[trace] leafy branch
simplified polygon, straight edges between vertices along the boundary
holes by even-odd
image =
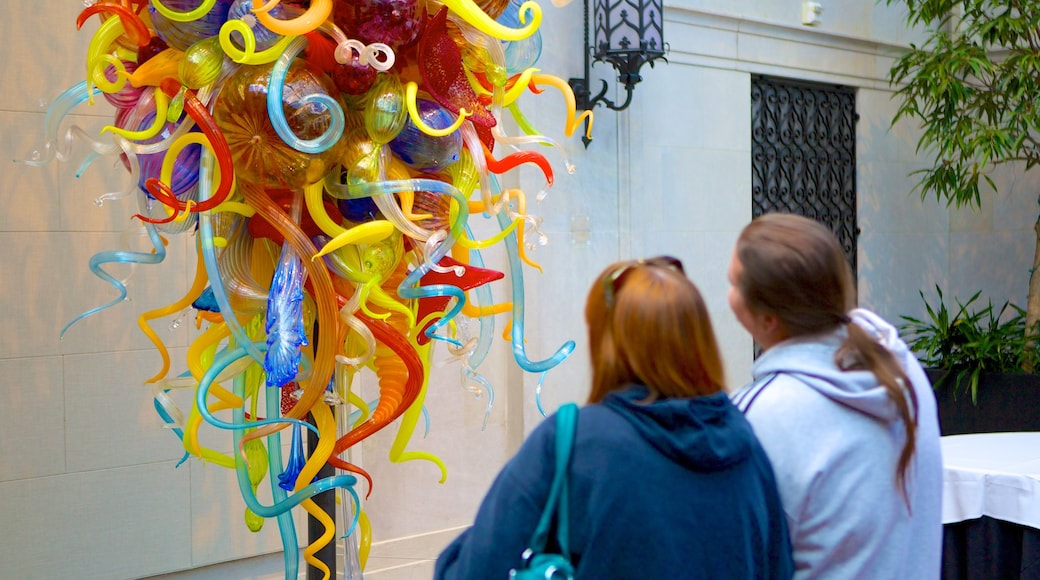
[[[909,8],[908,24],[927,27],[928,35],[922,46],[913,45],[890,68],[889,80],[901,102],[892,124],[904,118],[919,120],[924,130],[917,144],[918,151],[935,150],[936,158],[932,167],[914,173],[920,178],[917,187],[923,198],[931,194],[956,206],[978,205],[980,201],[980,180],[997,189],[989,174],[993,166],[1015,161],[1024,162],[1027,170],[1040,162],[1040,146],[1038,142],[1040,85],[1040,3],[1029,1],[996,2],[992,0],[888,0],[888,4],[903,3]]]

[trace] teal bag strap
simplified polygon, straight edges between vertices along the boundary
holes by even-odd
[[[555,472],[546,504],[525,556],[542,553],[545,548],[554,513],[557,515],[557,540],[563,555],[569,559],[569,530],[568,471],[577,423],[578,407],[575,403],[568,403],[558,409],[556,417],[556,443],[555,447],[556,461]]]

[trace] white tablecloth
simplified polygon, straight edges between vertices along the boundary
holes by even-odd
[[[1040,529],[1040,432],[1018,432],[959,435],[942,437],[942,447],[944,467],[943,511],[943,524],[952,523],[986,516]]]

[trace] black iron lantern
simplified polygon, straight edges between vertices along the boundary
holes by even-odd
[[[585,43],[584,60],[584,78],[572,78],[568,81],[575,95],[577,108],[581,110],[590,110],[600,103],[613,111],[620,111],[628,107],[631,102],[634,86],[643,79],[639,73],[643,64],[649,63],[652,68],[656,59],[664,59],[666,48],[663,39],[663,0],[584,0]],[[600,91],[593,97],[590,86],[590,58],[596,62],[610,62],[619,73],[618,80],[625,86],[626,94],[624,102],[618,105],[605,96],[608,89],[607,81],[603,81]],[[593,2],[594,35],[594,45],[589,45],[589,2]],[[583,137],[583,141],[587,148],[589,140]]]

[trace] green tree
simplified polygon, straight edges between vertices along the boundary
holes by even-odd
[[[995,191],[996,187],[989,174],[995,166],[1019,161],[1027,171],[1040,163],[1040,0],[885,0],[889,5],[898,4],[908,8],[908,24],[926,31],[926,40],[919,46],[915,44],[891,66],[889,79],[901,103],[892,124],[904,118],[920,121],[923,131],[917,150],[935,152],[934,166],[913,173],[919,178],[917,189],[923,198],[933,195],[951,205],[977,207],[980,202],[980,180]],[[1027,332],[1034,335],[1040,315],[1040,215],[1035,225],[1037,243],[1030,276],[1025,320]]]

